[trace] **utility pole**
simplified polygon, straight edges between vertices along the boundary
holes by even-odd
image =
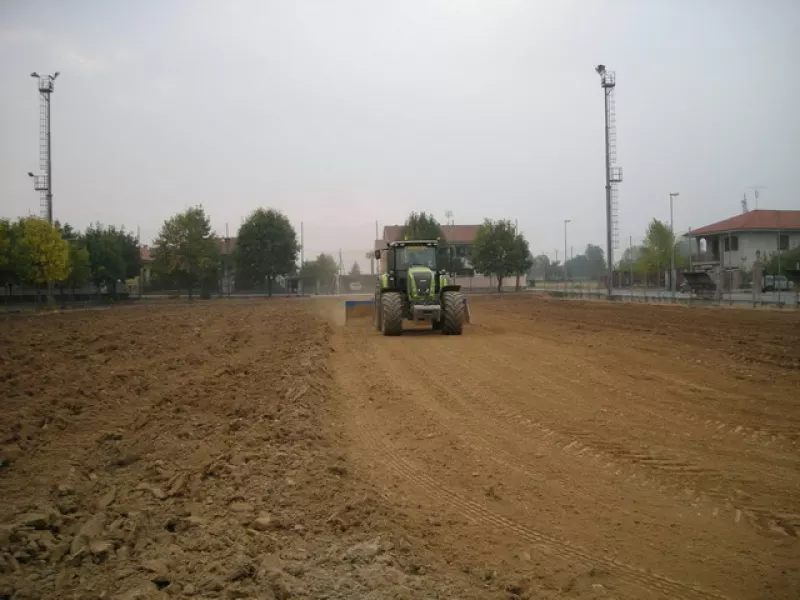
[[[567,280],[568,276],[567,265],[568,262],[567,257],[568,257],[567,250],[567,225],[572,221],[568,219],[564,219],[564,254],[565,258],[564,271],[564,284],[565,294],[567,291]]]
[[[303,270],[305,265],[304,254],[304,249],[305,245],[304,238],[304,222],[301,221],[300,226],[300,268],[298,272],[299,277],[298,286],[299,291],[300,295],[304,295],[304,285]]]
[[[675,239],[673,215],[673,201],[675,197],[679,196],[679,192],[669,193],[670,199],[670,227],[671,237],[670,260],[670,283],[672,299],[674,303],[676,290],[675,281]]]
[[[634,260],[632,246],[632,236],[629,236],[629,251],[630,267],[629,272],[630,270],[630,284],[631,298],[633,298],[633,268]]]

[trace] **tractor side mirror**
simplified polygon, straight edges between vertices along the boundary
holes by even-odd
[[[379,260],[381,256],[381,254],[380,250],[375,250],[374,253],[375,259],[377,259]]]

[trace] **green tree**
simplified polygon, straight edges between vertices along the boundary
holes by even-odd
[[[498,291],[502,291],[502,283],[504,278],[528,270],[520,268],[523,259],[520,250],[520,243],[513,224],[507,220],[494,221],[486,219],[476,236],[473,247],[472,262],[477,272],[496,276],[498,280]]]
[[[780,273],[787,269],[792,270],[800,268],[800,245],[794,248],[780,252],[770,253],[768,258],[764,263],[764,274],[778,274],[780,265]]]
[[[177,214],[165,221],[154,244],[154,268],[163,279],[176,281],[181,285],[185,286],[191,299],[194,290],[200,287],[203,295],[215,284],[220,262],[220,247],[203,208],[198,206]]]
[[[37,285],[64,280],[69,272],[69,247],[67,242],[62,239],[59,230],[53,225],[44,220],[36,218],[28,218],[21,221],[21,236],[17,239],[16,250],[12,258],[17,261],[26,281]]]
[[[260,284],[266,281],[269,295],[272,295],[272,286],[276,277],[290,275],[295,267],[299,248],[296,233],[287,217],[277,210],[259,208],[252,213],[239,229],[235,254],[237,277],[252,283]]]
[[[318,283],[322,289],[331,290],[337,274],[339,270],[338,264],[332,256],[321,252],[313,261],[307,261],[302,265],[300,274],[303,278],[311,287],[316,287]]]
[[[512,274],[516,276],[516,283],[515,287],[518,292],[520,289],[520,278],[524,276],[530,269],[533,263],[533,258],[530,252],[528,242],[521,233],[516,233],[514,239],[512,250],[509,256],[509,261],[511,265]]]
[[[668,225],[654,218],[646,232],[641,252],[637,260],[637,267],[639,271],[644,273],[659,272],[669,268],[671,259],[672,249],[675,248],[675,264],[676,268],[688,266],[688,257],[685,251],[685,244],[677,243],[673,234]]]
[[[354,262],[350,269],[349,274],[351,276],[359,276],[361,275],[361,271],[359,263],[355,260]]]
[[[90,282],[92,278],[91,263],[89,252],[85,246],[85,242],[79,239],[69,243],[69,275],[63,280],[62,284],[72,290],[73,294],[79,288]]]
[[[550,265],[550,258],[543,254],[540,254],[533,258],[531,274],[531,279],[540,278],[547,282],[549,273],[548,272]]]
[[[445,237],[441,226],[435,218],[423,211],[419,213],[412,212],[407,219],[403,228],[403,239],[410,240],[433,240],[438,239],[445,242]]]
[[[119,232],[113,227],[105,227],[98,223],[88,227],[83,237],[84,243],[90,257],[91,280],[96,286],[106,285],[115,290],[117,282],[126,279],[127,267],[123,250],[122,238]]]
[[[21,236],[21,221],[12,222],[8,219],[0,219],[0,283],[5,287],[9,287],[21,283],[22,279],[19,261],[17,256],[19,240]]]
[[[586,277],[592,279],[600,278],[607,270],[604,250],[599,246],[592,244],[587,244],[584,255],[586,259],[587,266]]]

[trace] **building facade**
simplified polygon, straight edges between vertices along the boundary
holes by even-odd
[[[765,262],[773,253],[790,250],[800,246],[800,210],[753,210],[697,229],[686,234],[692,241],[692,259],[694,269],[711,269],[715,268],[730,269],[751,269],[756,261]]]

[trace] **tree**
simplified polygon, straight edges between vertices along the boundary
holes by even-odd
[[[529,270],[533,263],[533,259],[530,253],[529,246],[527,241],[522,234],[516,233],[514,239],[512,250],[509,256],[509,260],[513,275],[516,275],[516,283],[515,287],[518,292],[520,288],[520,277],[524,276]]]
[[[332,256],[321,252],[314,260],[305,262],[301,267],[301,276],[306,281],[313,284],[313,288],[318,284],[324,289],[331,289],[339,270],[338,264]]]
[[[654,218],[646,231],[641,253],[637,261],[638,270],[644,273],[662,271],[670,266],[672,250],[675,247],[675,268],[688,265],[688,260],[682,245],[676,243],[675,238],[669,226]]]
[[[764,265],[764,274],[778,274],[780,264],[780,272],[787,270],[800,269],[800,245],[795,248],[779,252],[772,252],[766,259]]]
[[[118,231],[113,227],[105,227],[98,223],[87,228],[84,238],[85,245],[90,257],[91,279],[96,286],[106,285],[115,290],[117,282],[125,279],[127,271],[122,241]]]
[[[28,218],[21,222],[21,236],[17,239],[16,250],[12,258],[18,263],[25,280],[37,285],[64,280],[69,272],[69,247],[67,242],[62,239],[59,230],[47,221],[36,218]]]
[[[528,269],[519,270],[523,260],[520,251],[521,246],[513,224],[507,220],[494,221],[486,219],[476,236],[473,248],[472,262],[478,272],[493,275],[498,278],[498,291],[502,291],[502,283],[504,278],[522,272]]]
[[[299,248],[296,233],[287,217],[277,210],[259,208],[252,213],[239,229],[235,254],[237,278],[257,284],[267,281],[269,295],[272,295],[272,285],[276,277],[289,275],[294,270]]]
[[[542,254],[534,257],[532,262],[531,279],[540,278],[547,282],[548,279],[548,272],[550,265],[550,259],[546,255]]]
[[[587,271],[586,276],[591,279],[596,279],[602,276],[607,270],[604,250],[599,246],[591,244],[587,244],[584,256],[586,257],[587,265]]]
[[[419,213],[412,212],[407,219],[403,228],[403,239],[410,240],[433,240],[437,239],[444,241],[445,237],[441,226],[435,218],[423,211]]]
[[[90,255],[83,241],[79,238],[77,241],[69,242],[69,274],[62,282],[62,284],[72,290],[73,294],[79,288],[91,281],[92,276]]]
[[[164,223],[154,244],[154,268],[161,277],[174,279],[187,287],[190,299],[196,286],[201,286],[203,294],[215,281],[220,262],[220,250],[217,238],[211,228],[209,219],[206,215],[203,208],[198,206],[190,208],[173,216]]]
[[[349,273],[350,276],[360,276],[361,274],[360,266],[358,262],[354,261],[353,265],[352,265],[350,270]]]
[[[8,219],[0,219],[0,284],[6,287],[12,286],[18,284],[23,280],[17,255],[19,239],[21,236],[21,221],[13,222]]]

